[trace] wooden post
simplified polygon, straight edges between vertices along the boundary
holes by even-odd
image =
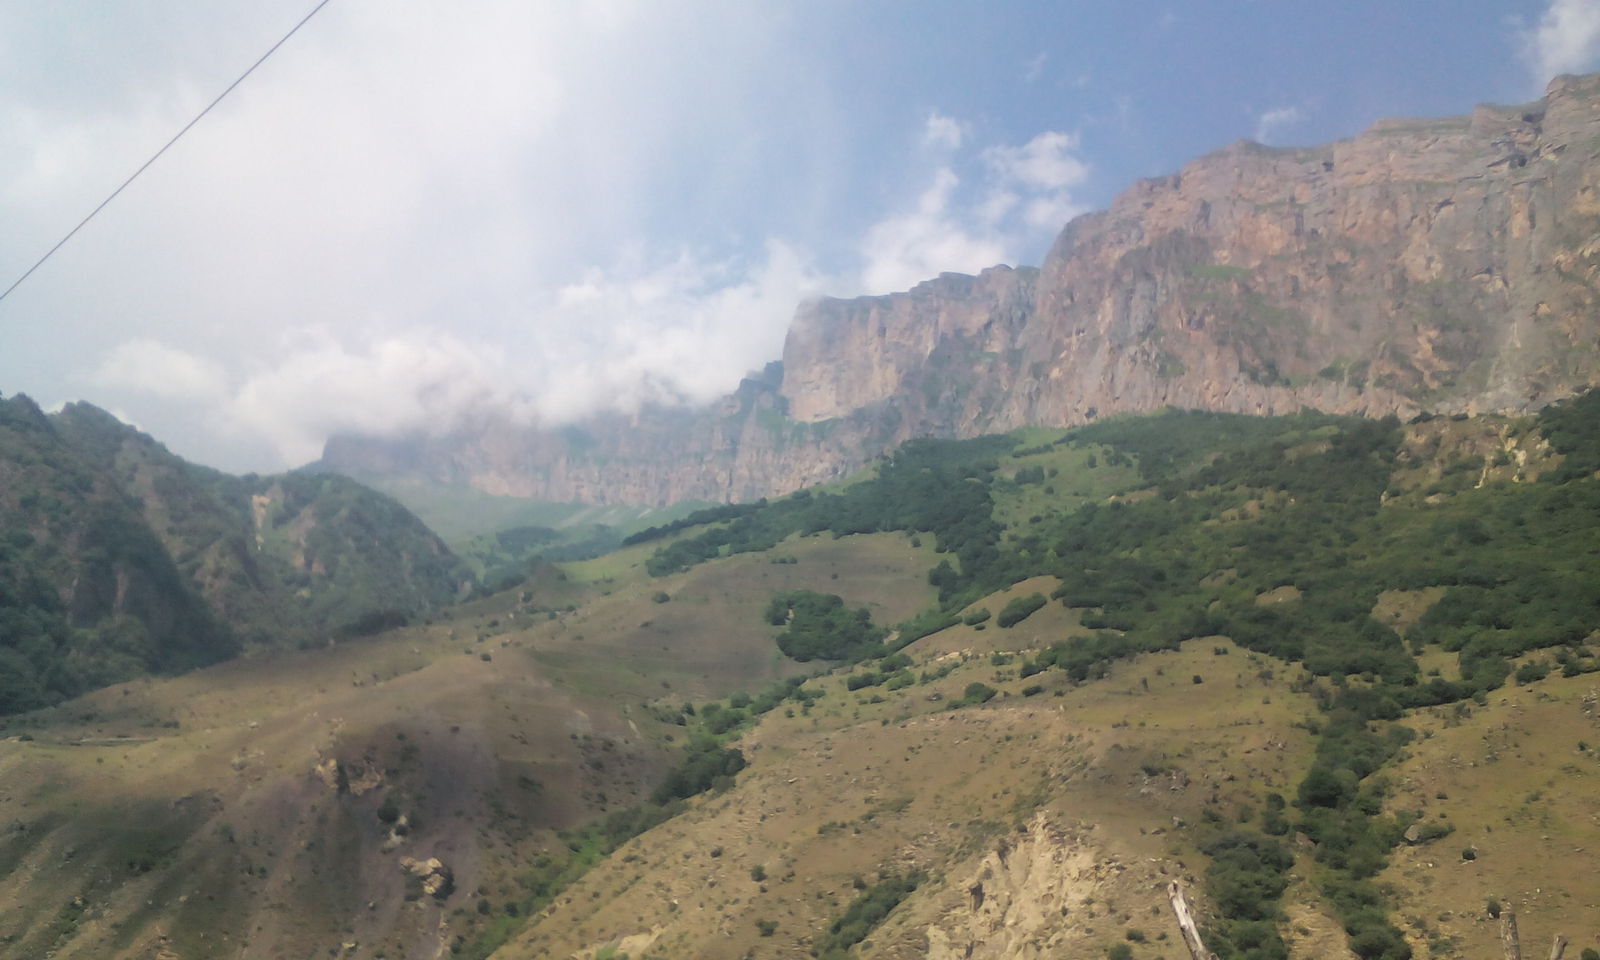
[[[1500,925],[1504,960],[1522,960],[1516,921],[1515,912],[1509,909],[1503,909],[1500,916]]]
[[[1549,960],[1561,960],[1567,945],[1567,938],[1557,932],[1554,936],[1550,953]]]
[[[1204,945],[1179,883],[1174,879],[1168,883],[1169,898],[1185,942],[1193,960],[1217,960],[1216,955],[1207,950]]]

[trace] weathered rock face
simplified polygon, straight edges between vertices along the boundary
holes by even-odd
[[[1093,956],[1093,941],[1083,935],[1081,922],[1067,922],[1067,917],[1091,915],[1094,902],[1105,902],[1119,885],[1119,872],[1127,867],[1117,858],[1044,815],[1037,815],[1013,838],[1003,838],[998,848],[985,855],[971,872],[936,893],[910,902],[896,921],[875,932],[872,944],[862,949],[862,956],[880,960],[920,957],[930,960],[1036,960],[1064,956]]]
[[[904,294],[848,300],[824,300],[802,307],[785,340],[782,392],[790,418],[808,422],[842,418],[876,404],[898,400],[927,419],[937,419],[942,408],[951,407],[945,394],[949,386],[984,380],[1007,350],[1014,349],[1034,312],[1037,269],[1000,267],[988,269],[976,277],[947,273]]]
[[[1108,414],[1177,407],[1268,414],[1311,408],[1351,414],[1529,411],[1600,379],[1600,76],[1557,78],[1541,101],[1518,107],[1481,107],[1465,118],[1381,121],[1359,137],[1322,147],[1277,150],[1244,141],[1195,161],[1176,174],[1137,183],[1105,210],[1070,222],[1039,270],[995,267],[975,277],[947,274],[902,294],[804,304],[789,334],[782,362],[708,412],[647,411],[635,418],[607,417],[560,432],[492,423],[436,441],[339,438],[329,444],[324,465],[359,472],[404,472],[537,499],[653,503],[684,499],[747,499],[832,479],[913,435],[968,436],[1030,424],[1067,426]]]
[[[777,393],[778,365],[773,363],[762,378],[745,380],[737,392],[707,410],[646,409],[634,416],[606,414],[580,424],[557,428],[519,425],[508,418],[489,417],[445,436],[382,438],[342,436],[331,439],[317,468],[360,476],[397,475],[468,486],[487,493],[557,502],[661,504],[686,500],[746,500],[839,478],[875,452],[893,445],[897,434],[871,415],[811,424],[785,417],[783,397]]]

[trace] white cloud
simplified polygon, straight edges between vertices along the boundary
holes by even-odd
[[[1074,216],[1084,211],[1085,207],[1072,196],[1072,190],[1083,185],[1089,175],[1089,167],[1074,153],[1080,145],[1076,136],[1057,131],[1046,131],[1020,147],[996,146],[984,151],[983,158],[990,170],[995,186],[989,202],[991,211],[998,202],[1007,210],[1016,204],[1009,198],[1022,194],[1021,207],[1023,219],[1029,228],[1038,231],[1057,231]]]
[[[529,329],[527,346],[539,375],[525,387],[533,407],[547,420],[566,421],[597,409],[633,410],[645,403],[706,403],[731,390],[737,377],[777,358],[797,303],[823,289],[824,281],[812,270],[804,254],[783,242],[771,241],[760,263],[706,262],[686,254],[660,265],[625,264],[609,271],[591,270],[582,283],[565,288]]]
[[[387,435],[411,431],[444,434],[467,418],[492,413],[525,421],[564,422],[601,410],[631,411],[646,403],[704,403],[731,390],[735,378],[777,357],[797,302],[817,292],[820,283],[798,251],[774,241],[759,264],[704,263],[687,254],[653,267],[629,262],[607,271],[592,269],[536,307],[509,342],[494,345],[477,336],[416,328],[388,330],[382,325],[343,333],[318,325],[295,328],[262,349],[273,358],[259,363],[234,386],[217,365],[169,345],[143,339],[120,344],[100,363],[91,379],[98,385],[166,399],[204,401],[214,413],[205,426],[221,435],[242,431],[262,438],[280,463],[294,466],[317,458],[327,436],[342,432]]]
[[[939,150],[951,151],[961,148],[966,127],[956,119],[933,112],[926,120],[922,136],[922,145],[927,148]]]
[[[875,293],[904,290],[943,271],[974,272],[1005,260],[1011,250],[1001,238],[973,230],[952,207],[952,196],[961,181],[950,168],[940,168],[911,211],[887,217],[870,228],[861,246],[864,263],[861,282],[865,290]]]
[[[1533,75],[1532,80],[1541,86],[1556,75],[1567,73],[1580,73],[1594,69],[1600,61],[1600,0],[1552,0],[1535,27],[1522,31],[1519,40],[1523,57]]]
[[[620,0],[550,4],[481,0],[467,17],[449,4],[344,0],[327,8],[5,303],[7,314],[32,328],[0,350],[0,377],[9,389],[50,394],[35,370],[96,387],[90,399],[132,410],[185,454],[232,468],[274,468],[305,459],[326,429],[415,422],[425,402],[445,410],[465,399],[451,391],[402,388],[409,380],[510,375],[508,392],[540,402],[580,393],[570,369],[615,389],[588,394],[609,402],[626,376],[659,377],[663,390],[697,397],[731,388],[750,365],[777,356],[805,258],[780,244],[764,251],[763,237],[808,226],[812,203],[830,202],[838,153],[823,131],[838,121],[825,76],[802,83],[780,10],[730,4],[697,12]],[[0,259],[13,278],[290,26],[280,5],[222,0],[176,19],[162,6],[63,0],[42,7],[0,6]],[[530,345],[573,361],[538,382],[485,345]],[[680,342],[675,322],[721,331],[718,346],[652,353],[655,344]],[[181,408],[181,399],[226,396],[234,429],[224,438],[208,403]],[[255,425],[271,433],[271,450],[234,438]],[[616,253],[621,236],[640,244],[631,259]],[[322,331],[285,343],[270,331]],[[570,330],[587,299],[585,336]],[[439,351],[438,367],[424,365],[423,352]],[[646,330],[645,314],[670,328]]]
[[[1077,136],[1055,131],[1049,131],[1038,135],[1021,147],[997,146],[986,149],[982,157],[1002,181],[1013,181],[1026,187],[1042,190],[1061,190],[1080,185],[1088,177],[1088,167],[1072,153],[1078,146]]]
[[[1282,131],[1299,123],[1304,119],[1301,111],[1296,105],[1267,110],[1258,116],[1253,139],[1262,144],[1274,144]]]
[[[996,145],[977,151],[979,178],[973,201],[964,198],[962,178],[948,165],[938,167],[908,210],[890,214],[869,227],[859,247],[863,261],[858,290],[869,293],[900,291],[946,271],[974,273],[999,263],[1014,262],[1029,243],[1054,234],[1085,207],[1071,194],[1087,180],[1090,169],[1077,155],[1078,137],[1059,131],[1045,131],[1020,146]]]
[[[230,424],[263,435],[287,464],[301,464],[319,457],[324,439],[333,432],[348,431],[382,434],[408,430],[443,431],[457,424],[459,416],[483,404],[507,401],[499,392],[507,367],[504,356],[495,350],[442,333],[419,330],[402,331],[353,350],[328,330],[298,330],[305,344],[287,353],[276,363],[249,376],[232,397],[225,411]]]
[[[1071,219],[1086,211],[1086,206],[1075,199],[1067,191],[1060,191],[1029,200],[1024,207],[1024,219],[1029,227],[1042,231],[1057,232]]]
[[[806,70],[815,54],[794,43],[794,10],[708,0],[696,12],[627,0],[543,4],[480,0],[471,14],[416,0],[342,0],[326,9],[12,297],[4,310],[32,327],[0,350],[0,381],[47,396],[56,382],[94,387],[89,400],[131,412],[179,453],[231,469],[274,469],[315,458],[329,432],[438,429],[487,406],[553,421],[646,402],[707,401],[732,389],[740,375],[778,356],[796,304],[809,294],[902,289],[946,270],[974,271],[1030,253],[1077,209],[1072,196],[1085,173],[1072,137],[1058,133],[984,151],[972,124],[940,111],[898,114],[921,120],[903,142],[905,193],[864,214],[870,191],[846,182],[881,149],[829,74]],[[281,5],[215,0],[175,21],[163,5],[56,0],[46,5],[0,4],[0,265],[30,263],[288,27]]]
[[[87,377],[89,382],[98,386],[146,393],[165,399],[213,403],[226,396],[228,389],[227,378],[219,364],[200,356],[150,339],[137,339],[118,344]]]
[[[1023,203],[1023,198],[1014,190],[998,187],[990,190],[977,206],[975,212],[980,223],[991,229],[995,229]]]

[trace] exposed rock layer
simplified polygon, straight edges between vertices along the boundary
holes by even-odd
[[[338,437],[329,442],[322,466],[358,474],[405,474],[538,500],[647,503],[752,499],[839,477],[913,435],[968,436],[1030,424],[1066,426],[1109,414],[1179,407],[1271,415],[1307,407],[1350,414],[1529,411],[1598,380],[1600,317],[1600,76],[1556,78],[1542,100],[1519,107],[1480,107],[1469,116],[1434,120],[1385,120],[1353,139],[1315,148],[1275,149],[1243,141],[1190,163],[1177,174],[1138,182],[1105,210],[1068,223],[1040,269],[995,267],[975,277],[947,274],[902,294],[805,304],[789,332],[783,359],[710,410],[607,415],[575,427],[547,430],[490,418],[438,438]]]

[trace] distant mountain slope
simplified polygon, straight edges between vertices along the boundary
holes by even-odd
[[[1319,147],[1276,149],[1244,141],[1198,159],[1176,174],[1137,182],[1110,206],[1068,223],[1040,269],[995,267],[976,277],[947,274],[900,294],[804,304],[789,332],[782,359],[708,411],[646,410],[633,417],[607,415],[560,429],[487,418],[443,437],[334,437],[323,455],[327,467],[463,483],[488,492],[555,501],[658,504],[683,500],[750,500],[837,478],[914,436],[967,437],[1029,425],[1068,426],[1113,413],[1157,410],[1165,406],[1250,414],[1290,413],[1305,407],[1341,414],[1529,412],[1600,380],[1600,76],[1557,78],[1541,101],[1436,120],[1385,120],[1353,139]]]
[[[392,500],[337,475],[231,476],[187,463],[153,440],[93,406],[75,403],[48,417],[25,396],[0,401],[0,607],[7,619],[0,640],[0,713],[26,709],[146,672],[179,670],[225,658],[245,644],[292,644],[380,628],[453,600],[471,574],[418,519]]]

